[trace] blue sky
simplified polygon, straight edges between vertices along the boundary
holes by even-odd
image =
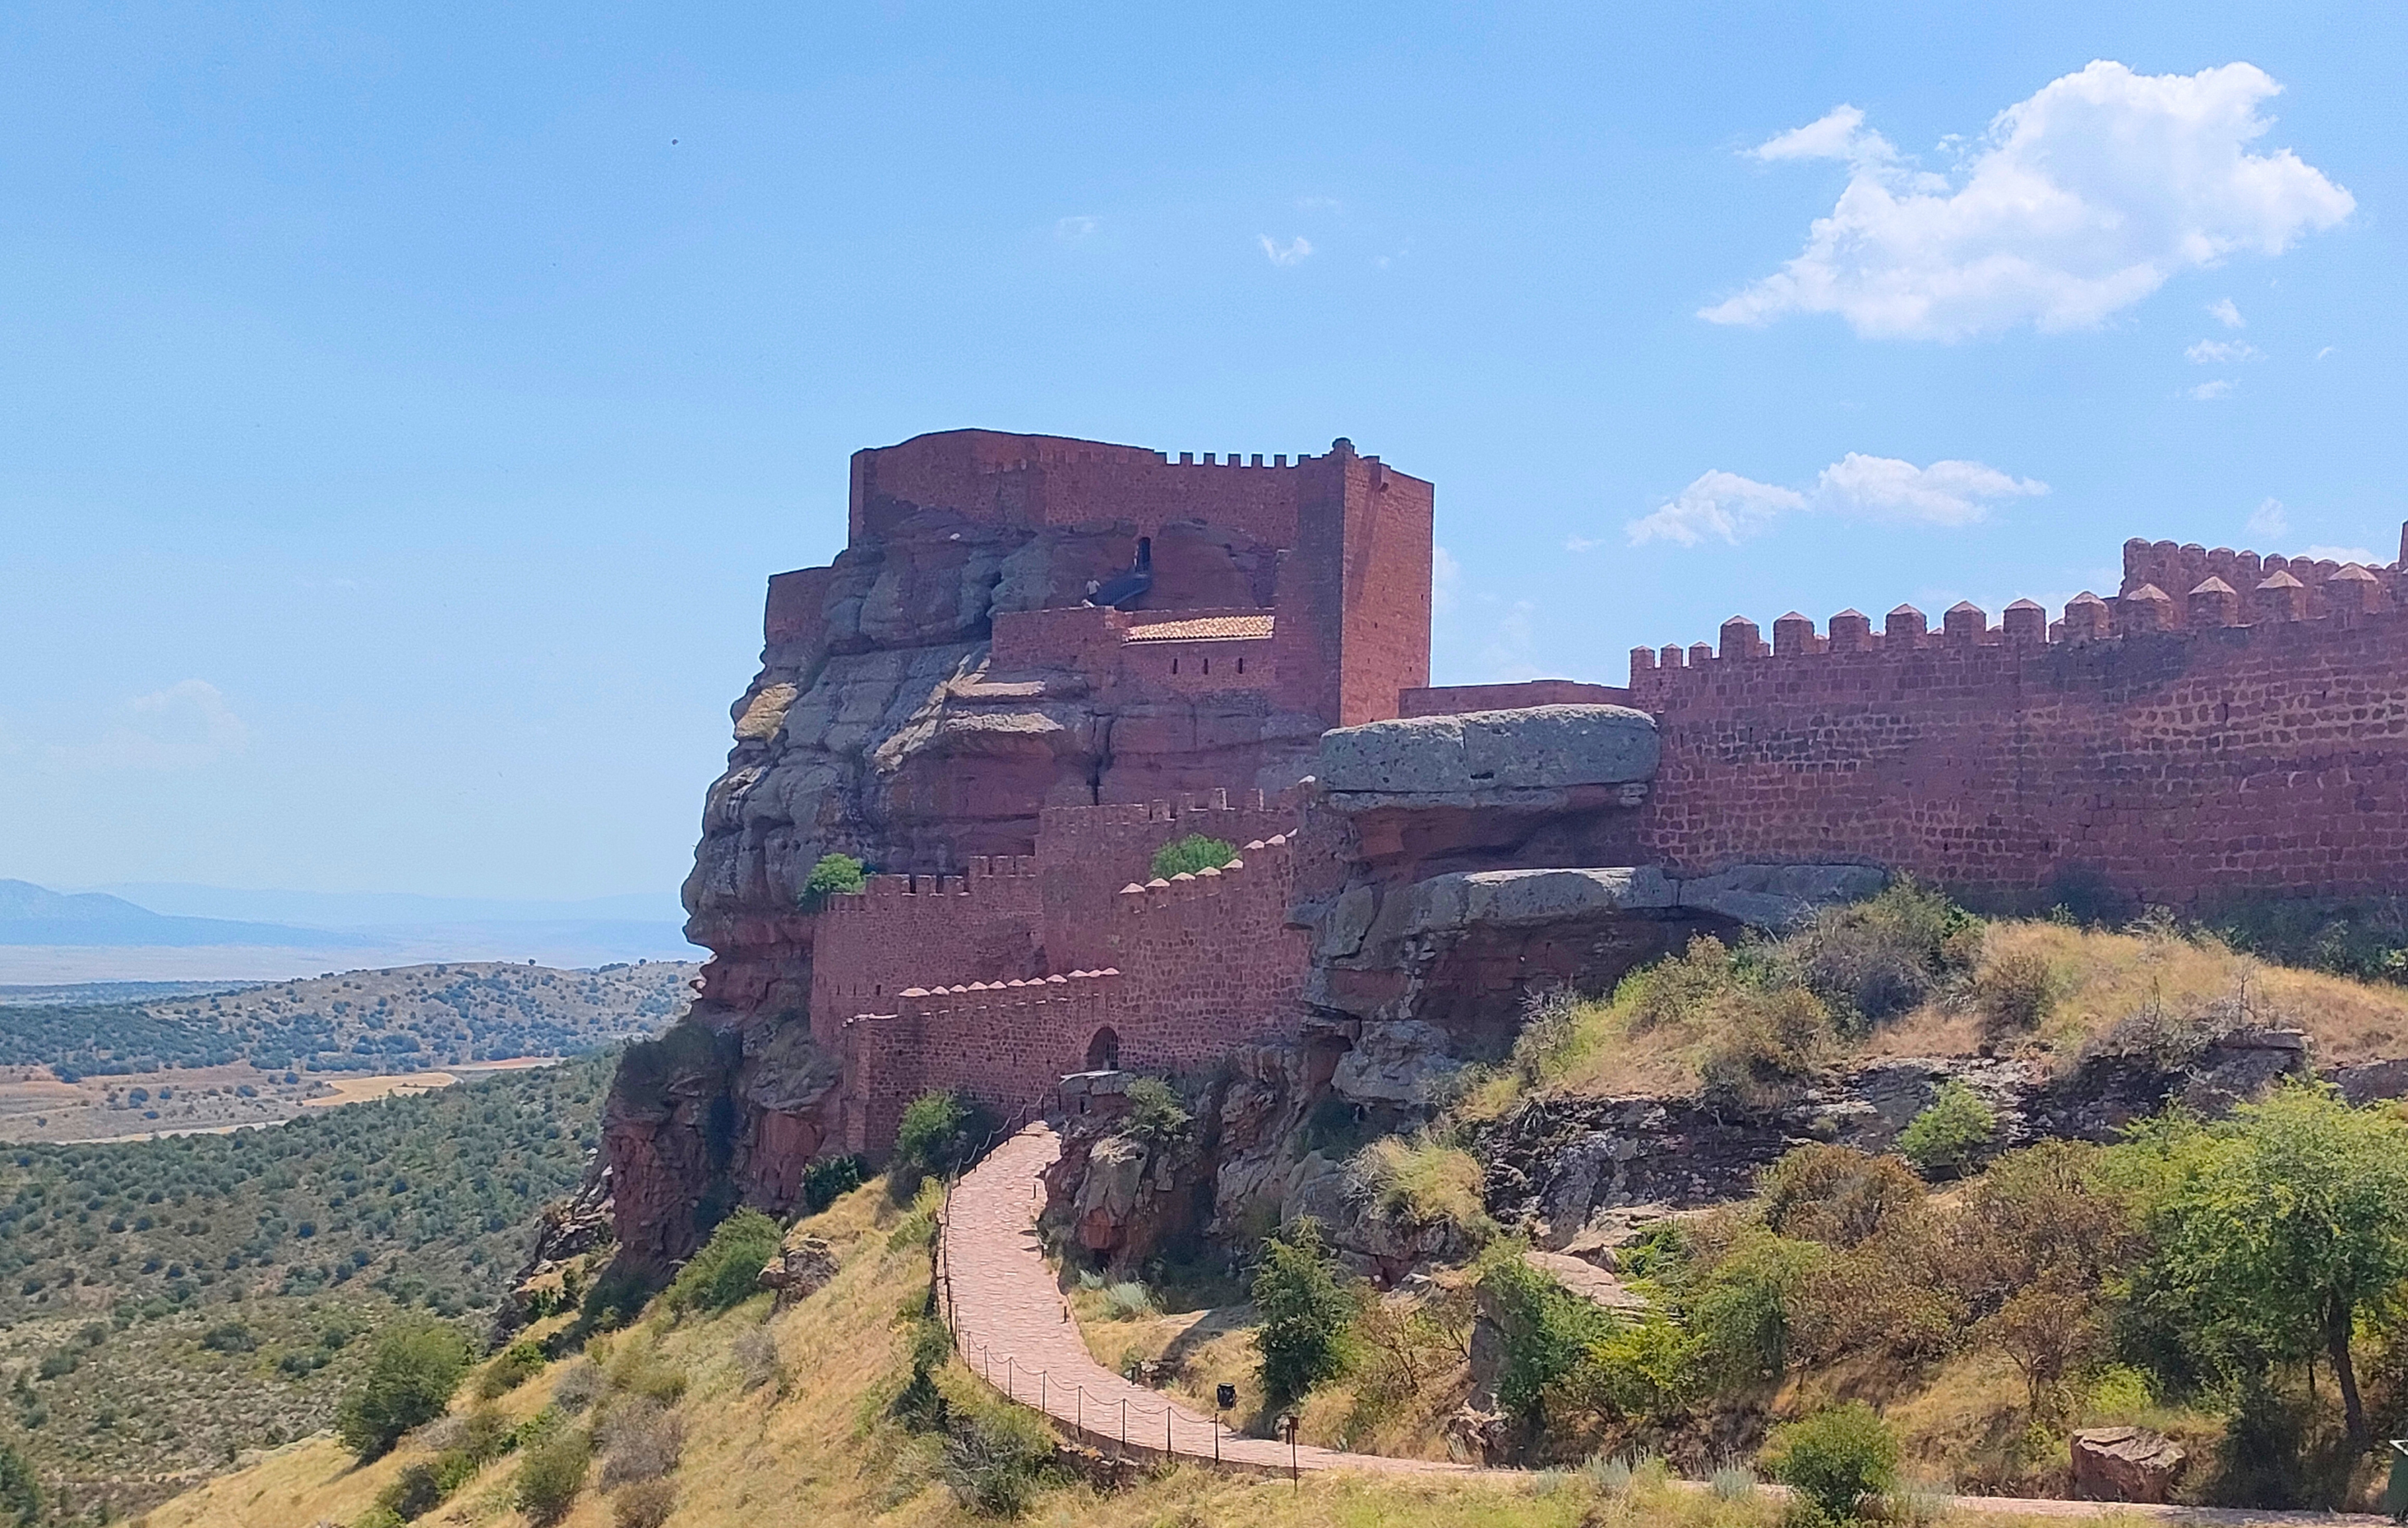
[[[847,453],[929,429],[982,425],[1197,451],[1311,452],[1339,434],[1439,484],[1440,681],[1561,674],[1619,683],[1631,644],[1709,640],[1723,617],[2066,596],[2112,584],[2125,536],[2394,556],[2402,515],[2401,11],[2300,6],[936,7],[58,6],[32,0],[0,24],[0,874],[69,885],[136,881],[574,898],[674,887],[757,645],[761,580],[838,548]]]

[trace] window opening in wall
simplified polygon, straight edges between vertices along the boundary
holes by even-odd
[[[1117,1070],[1119,1065],[1119,1040],[1114,1029],[1107,1027],[1098,1031],[1091,1040],[1086,1051],[1085,1065],[1087,1071]]]
[[[1210,659],[1207,657],[1202,660],[1202,666],[1201,670],[1203,674],[1209,675],[1210,671]]]
[[[1179,671],[1179,659],[1174,656],[1170,661],[1170,670],[1171,674],[1176,675]]]
[[[1236,660],[1237,670],[1238,673],[1242,674],[1245,670],[1245,659],[1241,656]]]

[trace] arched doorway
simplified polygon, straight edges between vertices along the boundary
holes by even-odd
[[[1109,1026],[1097,1031],[1090,1041],[1085,1057],[1085,1070],[1092,1072],[1116,1070],[1119,1066],[1120,1043],[1115,1031]]]

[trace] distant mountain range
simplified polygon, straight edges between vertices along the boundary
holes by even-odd
[[[0,944],[183,947],[219,945],[263,945],[325,950],[371,948],[380,942],[357,932],[265,922],[162,914],[119,897],[98,892],[63,894],[22,880],[0,880]]]
[[[569,969],[643,959],[694,959],[700,954],[682,936],[682,911],[671,894],[639,894],[570,901],[448,898],[402,893],[331,893],[224,888],[179,883],[119,884],[65,893],[20,880],[0,879],[0,985],[158,980],[172,981],[275,980],[318,973],[329,966],[394,966],[441,960],[526,961]]]

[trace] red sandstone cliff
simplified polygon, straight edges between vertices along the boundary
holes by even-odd
[[[1317,736],[1351,710],[1393,715],[1398,689],[1426,684],[1429,488],[1340,444],[1326,457],[1176,465],[1156,454],[1076,441],[959,431],[855,456],[852,544],[832,565],[772,579],[761,670],[734,707],[735,741],[724,774],[709,789],[695,868],[684,887],[691,938],[714,951],[686,1034],[632,1056],[607,1106],[606,1135],[623,1247],[640,1261],[675,1260],[694,1245],[696,1204],[790,1204],[807,1159],[839,1140],[839,1060],[808,1022],[816,921],[799,902],[819,857],[841,850],[884,872],[961,872],[977,858],[1032,855],[1044,808],[1156,800],[1212,789],[1281,791],[1302,776]],[[1132,566],[1143,537],[1155,584],[1132,613],[1084,607],[1087,592]],[[1025,950],[1010,976],[1067,968]]]

